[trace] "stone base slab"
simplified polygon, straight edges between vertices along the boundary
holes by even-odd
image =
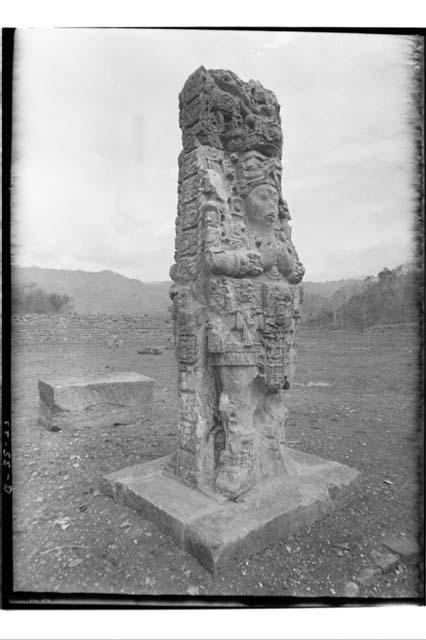
[[[151,521],[175,540],[177,544],[195,556],[201,564],[213,574],[232,562],[241,560],[291,535],[334,510],[343,506],[349,502],[359,482],[359,474],[355,469],[296,450],[288,450],[296,473],[273,478],[259,485],[236,502],[218,503],[212,498],[163,473],[168,457],[129,467],[104,477],[101,482],[101,490],[123,504],[138,511],[143,518]]]
[[[57,430],[71,425],[106,426],[116,423],[125,424],[132,422],[141,416],[141,411],[146,404],[152,401],[154,385],[154,380],[138,373],[130,372],[113,372],[87,377],[66,377],[49,381],[39,380],[39,405],[38,424],[52,430]]]

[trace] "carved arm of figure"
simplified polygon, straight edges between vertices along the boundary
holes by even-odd
[[[290,284],[297,284],[302,280],[305,270],[299,259],[296,251],[291,241],[282,234],[282,237],[277,258],[277,265],[278,269],[283,276],[286,277]]]
[[[233,277],[256,276],[263,272],[263,268],[261,256],[258,252],[243,249],[237,250],[231,250],[211,249],[206,252],[206,262],[210,271],[215,274],[221,274]]]

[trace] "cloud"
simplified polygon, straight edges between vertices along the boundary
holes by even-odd
[[[177,191],[177,159],[181,145],[178,124],[178,95],[187,76],[202,63],[208,68],[231,68],[245,80],[255,78],[275,91],[282,106],[284,133],[284,196],[288,199],[293,217],[294,237],[300,256],[323,277],[338,277],[338,268],[359,272],[358,258],[373,245],[386,263],[391,256],[387,248],[396,242],[395,260],[410,239],[413,164],[408,117],[409,75],[406,64],[409,39],[396,36],[371,35],[163,30],[37,30],[18,31],[14,131],[13,231],[20,263],[44,266],[110,269],[147,280],[166,279],[173,257]],[[350,263],[340,259],[341,250],[352,252]]]

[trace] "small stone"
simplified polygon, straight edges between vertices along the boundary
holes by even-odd
[[[82,563],[82,559],[72,559],[68,564],[69,567],[72,568],[73,568],[81,564]]]
[[[131,525],[130,521],[126,521],[122,523],[121,522],[120,527],[121,529],[130,527]]]
[[[337,542],[333,545],[336,547],[340,549],[346,550],[346,551],[350,550],[350,544],[346,542]]]
[[[383,482],[388,485],[393,485],[393,482],[387,479],[386,478]]]
[[[79,463],[76,463],[74,464],[73,465],[74,468],[79,468]]]
[[[344,596],[347,597],[357,597],[359,594],[359,587],[356,583],[352,582],[347,582],[344,587]]]
[[[363,569],[359,575],[355,579],[356,582],[362,586],[369,586],[377,579],[381,572],[379,567],[372,567]]]
[[[196,596],[199,595],[199,588],[198,586],[190,585],[187,590],[187,593],[192,596]]]
[[[57,518],[53,523],[54,525],[58,525],[62,530],[65,530],[70,526],[69,519],[68,517]]]
[[[415,540],[404,537],[388,536],[383,540],[383,544],[389,549],[393,552],[400,555],[403,560],[408,560],[413,558],[419,555],[420,551],[419,545]]]

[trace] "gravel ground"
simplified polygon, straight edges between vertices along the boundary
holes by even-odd
[[[418,538],[419,512],[418,481],[420,437],[416,417],[417,338],[412,330],[384,330],[380,332],[320,332],[304,329],[299,332],[299,360],[295,386],[288,395],[290,418],[288,437],[290,446],[353,466],[362,472],[364,486],[350,506],[329,516],[304,531],[236,564],[214,578],[152,524],[131,510],[98,493],[98,485],[101,475],[165,455],[173,451],[176,428],[176,370],[170,325],[165,321],[141,317],[73,317],[27,317],[16,320],[13,347],[13,537],[14,590],[63,594],[102,594],[202,596],[250,596],[324,598],[348,597],[394,599],[423,597],[419,560],[399,561],[386,573],[378,575],[368,587],[356,583],[362,569],[375,566],[378,554],[386,553],[382,538],[390,534],[411,539]],[[38,378],[113,370],[135,371],[155,378],[155,400],[136,424],[106,428],[77,427],[53,433],[37,426]],[[137,354],[146,346],[160,346],[162,355]]]

